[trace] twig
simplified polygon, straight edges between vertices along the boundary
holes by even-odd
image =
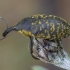
[[[47,46],[48,48],[47,44],[44,48],[43,46],[42,43],[43,45],[42,39],[38,39],[38,42],[34,37],[33,41],[34,43],[33,48],[34,54],[33,52],[34,56],[35,56],[42,61],[47,62],[45,63],[49,63],[64,69],[69,70],[70,70],[70,57],[69,56],[62,46],[62,42],[59,47],[58,44],[58,43],[52,41],[48,41],[50,46],[48,47],[53,49],[50,49],[54,51],[55,49],[53,48],[57,48],[61,49],[57,51],[59,52],[51,52],[46,50]],[[62,48],[60,48],[61,45]],[[39,42],[40,42],[40,43],[39,44]],[[39,49],[38,50],[38,48],[39,48]]]

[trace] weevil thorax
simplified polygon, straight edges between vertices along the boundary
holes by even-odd
[[[25,18],[20,21],[16,24],[14,25],[16,28],[16,29],[18,32],[19,33],[28,37],[33,35],[31,32],[31,20],[28,16],[28,18]]]

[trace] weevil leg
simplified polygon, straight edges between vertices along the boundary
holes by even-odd
[[[63,56],[64,58],[65,56],[63,52],[63,48],[60,40],[58,40],[57,39],[58,47],[60,51]]]
[[[31,36],[30,38],[30,46],[29,47],[31,56],[35,59],[40,60],[35,56],[33,54],[33,40]]]
[[[59,40],[57,40],[58,46],[62,49],[63,49],[61,43],[61,41]]]

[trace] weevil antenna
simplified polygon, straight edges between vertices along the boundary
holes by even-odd
[[[8,23],[4,18],[0,17],[0,19],[4,21],[6,24],[7,30],[8,28]],[[0,38],[0,41],[6,38],[7,37],[2,37],[4,38]]]

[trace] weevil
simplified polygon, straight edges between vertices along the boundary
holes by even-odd
[[[3,37],[7,37],[6,36],[9,32],[13,31],[13,30],[18,32],[23,35],[25,35],[30,38],[30,49],[31,55],[33,53],[32,48],[33,42],[32,41],[32,37],[44,39],[53,40],[57,40],[59,43],[59,40],[63,40],[61,39],[68,37],[70,34],[70,25],[67,21],[60,17],[52,15],[38,14],[36,15],[34,15],[30,17],[25,18],[20,21],[16,24],[6,29],[3,34]]]

